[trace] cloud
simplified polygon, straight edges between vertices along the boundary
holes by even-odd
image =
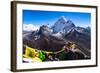
[[[39,29],[39,26],[38,25],[28,24],[23,24],[23,30],[26,31],[33,31]]]

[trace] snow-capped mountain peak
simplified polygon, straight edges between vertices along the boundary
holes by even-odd
[[[66,22],[67,21],[65,17],[63,16],[62,16],[58,19],[61,20],[62,20]]]
[[[70,20],[69,21],[68,19],[67,24],[71,25],[69,24],[75,24]]]
[[[75,27],[74,23],[70,20],[66,21],[68,20],[63,16],[61,16],[56,22],[52,28],[55,34],[56,33],[57,33],[63,30],[66,31],[73,27]]]

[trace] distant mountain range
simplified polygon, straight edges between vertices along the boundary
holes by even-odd
[[[86,28],[78,26],[78,27],[70,20],[66,20],[66,19],[63,15],[62,17],[58,19],[52,27],[47,27],[49,26],[45,25],[40,26],[39,30],[27,32],[28,31],[23,31],[23,44],[26,45],[27,45],[33,48],[40,49],[48,51],[53,51],[53,52],[61,50],[63,46],[64,46],[66,42],[71,41],[69,42],[73,42],[77,45],[76,47],[83,52],[84,52],[85,55],[89,56],[91,55],[90,50],[91,52],[91,27],[86,27]]]

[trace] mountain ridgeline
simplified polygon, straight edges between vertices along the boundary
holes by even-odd
[[[25,31],[23,31],[23,44],[26,45],[31,46],[29,47],[35,48],[39,50],[43,50],[55,52],[61,50],[63,46],[64,46],[66,42],[71,42],[75,43],[76,47],[77,48],[85,54],[85,55],[90,57],[91,53],[90,50],[91,52],[91,28],[89,27],[84,28],[84,27],[77,26],[70,20],[66,20],[66,19],[63,15],[62,17],[58,19],[52,27],[47,27],[49,26],[45,25],[40,26],[39,30],[27,32]]]

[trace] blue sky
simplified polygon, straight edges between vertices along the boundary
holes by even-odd
[[[84,13],[80,12],[82,13],[78,12],[63,12],[49,11],[43,11],[29,10],[23,10],[23,24],[27,24],[28,26],[28,24],[39,25],[44,25],[49,24],[50,26],[54,25],[55,22],[62,16],[64,16],[68,21],[69,19],[72,20],[75,25],[78,26],[84,27],[92,25],[91,24],[91,14],[89,13]]]

